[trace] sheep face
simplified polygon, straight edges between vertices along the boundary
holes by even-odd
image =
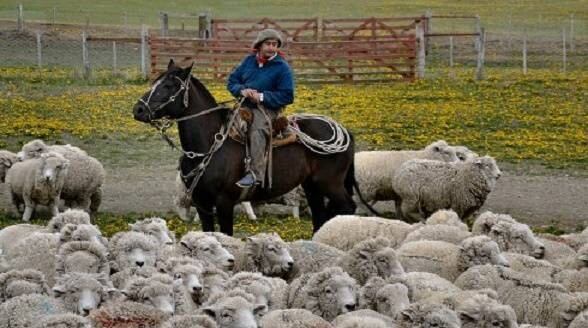
[[[533,233],[527,225],[518,223],[513,223],[504,221],[500,221],[493,225],[488,235],[497,242],[501,250],[533,256],[538,259],[542,259],[545,254],[545,246],[535,237]]]
[[[395,250],[391,248],[384,248],[374,254],[374,258],[378,273],[378,276],[383,277],[396,276],[403,275],[405,272],[400,262],[399,261]]]
[[[48,149],[47,145],[40,139],[36,139],[29,142],[22,147],[21,151],[17,153],[17,158],[21,161],[28,159],[39,157],[43,153],[47,153]]]
[[[473,159],[472,162],[480,171],[485,178],[487,183],[491,190],[494,189],[495,184],[502,174],[496,163],[496,162],[493,158],[488,156],[478,157]]]
[[[202,273],[200,269],[194,266],[190,265],[183,265],[176,267],[173,271],[174,279],[174,283],[181,284],[191,297],[194,302],[198,304],[202,304],[203,294],[203,286],[201,281],[201,277]]]
[[[108,294],[113,293],[115,290],[106,286],[105,277],[102,275],[92,275],[86,274],[74,273],[61,276],[58,282],[53,288],[54,296],[62,301],[66,308],[70,311],[79,315],[86,316],[93,310],[99,307],[101,303],[107,299]]]
[[[455,149],[447,144],[444,140],[439,140],[427,146],[425,150],[430,152],[432,156],[431,159],[436,159],[445,162],[454,162],[458,161],[458,157],[457,157]]]
[[[517,320],[515,311],[509,306],[500,304],[485,295],[477,295],[462,304],[457,311],[461,320],[463,328],[491,328],[495,327],[506,328],[518,328]]]
[[[122,267],[129,266],[134,267],[141,267],[154,266],[156,258],[155,252],[151,250],[147,250],[140,247],[136,247],[128,250],[125,255],[123,261],[124,265],[119,266]]]
[[[321,305],[324,313],[321,316],[327,320],[333,320],[337,315],[353,311],[357,308],[357,299],[358,295],[356,282],[346,274],[341,275],[335,275],[323,282],[318,297],[318,301]],[[333,317],[329,317],[332,313]]]
[[[204,262],[213,264],[226,271],[231,271],[234,266],[234,256],[227,251],[220,243],[217,239],[211,236],[206,236],[199,238],[192,243],[189,243],[184,241],[180,242],[182,249],[183,255],[189,256],[195,258]]]
[[[410,305],[410,301],[408,295],[408,289],[405,285],[398,283],[394,284],[387,284],[376,293],[377,312],[388,316],[392,318],[396,318],[396,316]]]
[[[58,180],[60,176],[67,174],[67,170],[69,165],[69,161],[62,156],[54,153],[49,153],[42,156],[44,160],[42,165],[39,168],[37,172],[37,177],[36,184],[44,183],[45,184],[54,185]]]
[[[87,224],[81,224],[77,225],[73,224],[66,224],[61,230],[60,235],[60,239],[62,243],[70,241],[85,241],[92,242],[103,245],[107,247],[108,243],[106,239],[102,236],[100,230],[96,226]]]
[[[258,328],[257,319],[267,312],[267,307],[264,305],[253,305],[242,297],[236,296],[222,299],[214,304],[203,309],[203,312],[215,320],[219,328]]]
[[[138,278],[128,283],[126,289],[122,291],[123,295],[129,300],[151,306],[160,310],[168,315],[172,315],[175,311],[175,305],[173,289],[173,282],[169,276],[165,275],[157,275],[149,278]]]
[[[175,237],[172,232],[169,231],[166,221],[160,218],[155,217],[153,218],[149,218],[134,224],[129,224],[132,231],[142,232],[151,236],[155,237],[161,244],[168,245],[173,245]]]
[[[462,272],[473,266],[477,265],[492,264],[502,266],[509,266],[508,260],[502,255],[497,243],[486,236],[476,236],[465,239],[461,244],[459,250],[459,268]]]
[[[287,244],[276,234],[267,234],[261,237],[249,237],[247,240],[247,247],[249,255],[253,257],[253,261],[256,263],[257,267],[256,269],[268,276],[279,277],[285,276],[293,269],[294,261],[289,252]]]

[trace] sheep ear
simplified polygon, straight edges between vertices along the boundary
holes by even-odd
[[[192,250],[189,246],[185,241],[181,241],[180,243],[181,247],[185,248],[187,251],[191,252]]]
[[[413,312],[409,310],[405,310],[400,313],[400,314],[405,321],[412,322],[413,320]]]
[[[434,146],[433,149],[435,152],[440,152],[440,150],[441,150],[439,146]]]
[[[258,315],[263,315],[267,313],[268,309],[268,307],[264,304],[257,304],[254,309],[253,312],[253,313],[256,317]]]
[[[479,322],[479,315],[465,312],[458,312],[459,316],[463,324],[464,323],[469,322],[471,323],[476,322],[476,323]]]
[[[369,258],[370,254],[371,253],[365,250],[360,250],[359,253],[360,258],[366,259]]]
[[[205,307],[207,308],[203,308],[202,311],[205,315],[207,315],[212,318],[216,320],[216,310],[214,308],[210,307]]]

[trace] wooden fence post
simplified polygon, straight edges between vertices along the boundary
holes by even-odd
[[[53,7],[52,10],[52,25],[56,25],[56,7]]]
[[[91,73],[89,57],[87,40],[87,36],[85,31],[83,32],[82,33],[82,50],[83,70],[83,75],[84,79],[89,79]]]
[[[17,26],[18,32],[23,32],[24,30],[24,22],[23,5],[21,4],[20,3],[17,7]]]
[[[476,78],[477,80],[481,80],[484,79],[484,70],[485,48],[485,41],[486,37],[484,28],[481,28],[480,31],[479,42],[478,40],[479,45],[479,49],[477,57]]]
[[[424,33],[423,22],[416,23],[416,31],[417,53],[417,78],[425,78],[425,40]]]
[[[526,75],[527,73],[527,36],[525,33],[523,41],[523,74]]]
[[[42,35],[40,31],[37,31],[36,34],[37,53],[37,65],[39,69],[42,67],[42,46],[41,39]]]
[[[481,24],[479,15],[476,15],[475,18],[475,31],[479,36],[481,33]],[[474,44],[476,52],[478,53],[480,49],[480,45],[479,43],[480,39],[479,38],[475,38],[474,40]]]
[[[562,33],[563,45],[562,43],[563,49],[562,47],[563,55],[563,61],[562,70],[565,74],[567,67],[567,57],[566,38],[566,32],[565,28],[563,28]]]
[[[112,42],[113,58],[113,76],[116,76],[117,74],[117,54],[116,41],[114,41]]]
[[[200,13],[198,17],[199,37],[199,38],[204,39],[208,39],[212,37],[212,25],[211,14],[207,12],[203,13]]]
[[[317,24],[316,29],[316,42],[321,41],[322,38],[324,33],[323,26],[324,28],[323,19],[320,15],[317,19],[316,24]]]
[[[454,65],[454,47],[453,38],[451,35],[449,38],[449,63],[450,67],[453,67]]]
[[[165,37],[168,36],[169,27],[169,23],[168,14],[163,12],[160,12],[161,28],[161,36]]]
[[[147,77],[147,45],[148,31],[147,26],[143,24],[142,26],[141,35],[141,70],[142,78],[146,79]]]
[[[432,12],[431,10],[427,10],[425,14],[425,21],[424,34],[431,34],[432,32]],[[431,47],[432,47],[429,37],[425,36],[424,38],[426,55],[427,53],[428,55],[431,51]]]
[[[570,47],[570,51],[573,52],[575,51],[574,32],[574,13],[570,14],[570,32],[569,39]]]

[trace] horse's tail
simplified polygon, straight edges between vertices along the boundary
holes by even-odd
[[[344,186],[349,195],[353,197],[353,189],[355,189],[361,202],[366,206],[370,212],[377,216],[383,216],[378,212],[369,204],[365,200],[360,190],[357,182],[355,178],[355,173],[354,154],[353,156],[351,165],[347,172],[346,176],[344,180]]]

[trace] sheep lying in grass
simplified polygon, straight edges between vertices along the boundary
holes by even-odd
[[[129,232],[120,232],[115,234],[111,239],[109,245],[110,261],[111,270],[117,272],[128,267],[154,267],[156,263],[158,247],[159,245],[156,238],[137,232],[131,231]]]
[[[68,312],[64,306],[63,303],[56,299],[46,295],[36,294],[29,294],[16,297],[0,304],[0,328],[29,328],[40,321],[44,317],[49,315],[62,314]]]
[[[16,154],[9,151],[4,150],[0,150],[0,183],[4,183],[5,181],[6,174],[8,170],[14,163],[18,162],[18,159]]]
[[[111,299],[116,291],[112,287],[107,275],[101,274],[92,274],[75,272],[60,276],[52,289],[56,299],[60,300],[68,311],[85,316],[87,316],[92,310],[97,309],[102,303]]]
[[[209,265],[213,265],[222,270],[227,271],[233,270],[235,265],[235,257],[226,250],[216,238],[205,233],[190,231],[181,238],[176,251],[177,255],[191,257]]]
[[[403,267],[408,272],[426,272],[435,273],[450,281],[454,281],[459,275],[470,267],[477,265],[489,263],[508,266],[508,262],[501,254],[497,244],[486,236],[475,236],[464,240],[459,246],[441,241],[420,241],[405,243],[398,250],[398,254]]]
[[[36,270],[27,269],[23,270],[13,270],[0,274],[0,304],[12,298],[23,295],[30,294],[40,294],[49,295],[49,288],[43,274]]]
[[[260,272],[266,276],[279,277],[285,276],[293,269],[294,262],[288,250],[288,245],[282,240],[278,234],[274,233],[261,233],[247,238],[242,250],[235,263],[235,272],[245,271],[256,272]]]
[[[492,157],[486,156],[477,158],[464,162],[449,163],[427,160],[412,160],[405,163],[401,166],[394,177],[393,181],[398,198],[396,202],[397,215],[401,218],[410,219],[417,221],[423,220],[436,211],[442,209],[453,209],[461,219],[467,218],[483,205],[489,193],[494,189],[497,180],[502,174]]]
[[[516,222],[513,218],[508,215],[500,214],[496,214],[488,211],[479,215],[474,222],[472,228],[472,232],[476,235],[487,235],[498,244],[501,250],[505,252],[510,252],[528,255],[540,259],[544,257],[545,253],[545,245],[538,239],[527,225]]]
[[[337,315],[355,310],[357,306],[358,288],[356,281],[352,278],[339,267],[330,267],[316,273],[305,274],[296,279],[289,285],[288,289],[286,305],[289,308],[299,308],[306,309],[328,321],[333,320]]]
[[[58,214],[58,207],[60,198],[69,169],[70,162],[61,155],[56,153],[46,153],[39,157],[16,163],[8,170],[6,177],[6,182],[9,188],[11,194],[13,205],[18,209],[23,202],[26,207],[22,216],[22,221],[29,221],[32,215],[36,205],[45,205],[49,207],[54,216]]]
[[[261,317],[267,312],[267,306],[263,304],[255,304],[255,298],[251,295],[246,293],[238,289],[227,293],[226,295],[215,295],[205,304],[201,310],[202,313],[209,316],[214,320],[219,328],[249,328],[257,327]]]
[[[58,145],[50,146],[46,145],[43,141],[36,139],[24,145],[18,155],[23,160],[40,157],[43,154],[51,151],[60,153],[71,164],[63,186],[62,199],[64,199],[67,207],[71,207],[80,208],[88,212],[95,213],[99,208],[101,201],[102,192],[101,188],[105,179],[105,171],[101,163],[96,159],[88,155],[79,148],[67,145],[63,146]]]
[[[454,162],[458,160],[454,150],[444,140],[439,140],[430,144],[421,150],[389,151],[369,151],[357,152],[355,155],[355,176],[364,199],[368,202],[391,200],[395,200],[397,196],[395,191],[394,176],[404,162],[414,159],[425,159],[436,160],[446,162]]]
[[[461,323],[459,317],[455,312],[443,305],[423,302],[412,303],[407,309],[402,311],[397,321],[398,328],[427,328],[431,327],[446,328],[461,328]]]
[[[264,328],[333,328],[333,326],[327,321],[307,310],[303,309],[287,309],[283,310],[278,310],[272,311],[267,314],[261,319],[260,326]]]
[[[389,240],[390,246],[394,248],[398,247],[410,232],[420,228],[422,224],[411,225],[405,222],[397,220],[392,220],[376,217],[364,217],[353,215],[339,215],[326,222],[314,235],[312,239],[314,241],[326,244],[344,251],[348,251],[361,241],[371,238],[383,237]]]

